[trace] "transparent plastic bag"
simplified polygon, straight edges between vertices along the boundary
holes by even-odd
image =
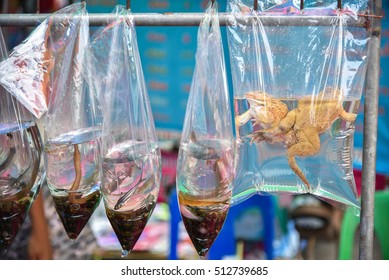
[[[257,12],[243,3],[248,1],[229,0],[228,9],[234,16],[228,27],[228,33],[234,91],[235,124],[237,133],[237,167],[234,188],[233,203],[238,203],[257,193],[264,192],[277,192],[310,193],[341,208],[354,207],[358,213],[360,205],[358,201],[352,167],[352,156],[354,124],[362,93],[366,74],[366,62],[369,34],[368,29],[348,26],[349,20],[357,15],[358,10],[352,11],[343,11],[335,10],[333,5],[323,9],[306,9],[298,16],[322,15],[329,17],[330,25],[320,24],[313,17],[310,26],[264,25],[260,15],[266,15],[291,17],[295,15],[293,1],[284,1],[290,8],[282,9],[278,6]]]
[[[229,208],[232,191],[232,181],[234,173],[234,141],[231,118],[232,117],[227,86],[223,51],[217,9],[217,1],[213,5],[209,4],[199,28],[196,57],[196,64],[188,101],[179,151],[177,166],[177,191],[181,214],[186,229],[200,257],[204,257],[215,240],[222,227]]]
[[[4,88],[0,86],[0,189],[0,257],[6,253],[7,249],[11,244],[22,225],[39,190],[44,177],[44,165],[41,159],[42,145],[40,134],[31,114],[8,92]],[[1,30],[0,31],[0,59],[1,61],[7,57],[7,52]]]
[[[71,240],[75,240],[82,230],[98,205],[100,200],[100,177],[101,121],[96,99],[85,80],[84,66],[89,44],[89,24],[84,2],[70,6],[61,11],[70,13],[64,15],[67,21],[51,25],[48,40],[50,44],[55,63],[52,68],[52,89],[45,124],[45,163],[47,174],[47,183],[57,211],[68,235]]]
[[[47,110],[51,96],[65,89],[57,88],[67,86],[62,80],[72,76],[71,72],[77,70],[72,68],[72,62],[66,59],[71,55],[69,52],[79,40],[84,42],[85,38],[78,37],[79,33],[79,27],[83,25],[85,13],[85,2],[68,6],[58,11],[40,24],[21,44],[14,48],[8,59],[4,60],[0,65],[0,84],[6,89],[37,118],[41,118]],[[84,36],[88,36],[86,32]]]
[[[103,108],[102,165],[102,183],[101,188],[107,216],[122,246],[122,255],[125,256],[132,250],[141,234],[156,204],[160,186],[161,172],[161,152],[158,144],[148,96],[143,75],[132,13],[121,6],[117,6],[114,12],[116,18],[105,27],[97,31],[92,40],[91,48],[92,54],[88,63],[90,81],[100,97]]]

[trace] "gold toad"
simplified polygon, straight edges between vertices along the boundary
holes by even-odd
[[[245,112],[241,115],[236,116],[235,121],[235,125],[237,133],[237,137],[239,138],[239,128],[248,122],[252,120],[254,121],[253,126],[260,124],[262,129],[260,131],[262,136],[265,137],[269,131],[270,134],[278,127],[281,120],[287,116],[288,110],[287,105],[281,101],[264,92],[260,91],[256,91],[252,92],[245,93],[245,97],[251,107]],[[263,139],[256,139],[258,142]],[[249,137],[253,137],[252,135]]]
[[[278,126],[274,126],[269,130],[260,130],[254,133],[252,137],[254,141],[258,142],[262,140],[269,142],[280,141],[284,141],[286,145],[288,164],[298,177],[302,180],[309,190],[310,186],[305,176],[297,164],[295,158],[297,156],[311,156],[320,152],[320,139],[319,135],[329,129],[338,118],[348,122],[354,122],[356,118],[356,114],[347,112],[343,109],[342,105],[344,98],[343,93],[337,89],[327,88],[315,96],[307,96],[300,99],[296,108],[288,112],[286,116],[278,122]]]

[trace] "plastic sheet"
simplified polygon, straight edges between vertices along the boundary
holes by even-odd
[[[234,172],[234,141],[231,118],[231,112],[227,85],[223,51],[217,9],[217,1],[209,5],[199,28],[196,57],[196,64],[187,106],[180,146],[177,167],[177,191],[181,214],[186,229],[200,257],[204,257],[216,238],[224,222],[230,205],[232,182]]]
[[[234,185],[233,203],[238,203],[256,193],[284,191],[298,193],[310,193],[339,207],[355,207],[358,213],[359,206],[352,170],[352,156],[354,124],[363,89],[366,72],[366,60],[369,35],[364,28],[347,27],[347,18],[357,16],[358,9],[364,7],[360,1],[358,7],[350,5],[348,11],[337,10],[335,5],[330,5],[324,9],[305,9],[303,14],[329,16],[332,22],[329,26],[317,25],[313,19],[311,26],[263,26],[260,15],[294,16],[302,14],[296,6],[295,1],[284,1],[279,5],[260,5],[258,12],[245,5],[247,1],[229,0],[228,11],[233,13],[234,18],[228,28],[228,32],[234,91],[235,124],[237,133],[237,173]],[[313,2],[309,6],[314,7]]]
[[[102,192],[107,216],[123,248],[122,255],[126,255],[132,250],[141,234],[156,204],[161,181],[161,152],[158,144],[148,96],[143,75],[132,14],[122,6],[117,6],[114,12],[116,19],[105,27],[97,31],[92,40],[90,61],[87,63],[89,71],[90,82],[100,97],[104,113],[103,117],[102,156]]]

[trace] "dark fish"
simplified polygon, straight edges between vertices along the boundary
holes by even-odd
[[[204,139],[198,140],[194,131],[191,134],[191,140],[189,145],[188,148],[189,153],[194,157],[198,159],[204,160],[208,160],[217,159],[221,157],[222,151],[220,144],[218,141],[210,139]]]
[[[119,199],[114,207],[114,210],[119,210],[132,196],[135,192],[140,193],[146,189],[153,184],[154,184],[155,180],[154,176],[149,177],[151,178],[141,180],[137,186],[135,187],[134,187],[128,191]]]

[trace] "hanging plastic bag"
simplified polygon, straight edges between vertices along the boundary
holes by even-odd
[[[48,105],[51,95],[61,90],[56,87],[65,85],[56,82],[65,77],[70,77],[69,71],[72,71],[72,62],[65,60],[72,55],[67,52],[70,50],[69,45],[74,45],[75,41],[80,40],[85,40],[85,38],[78,38],[79,30],[79,26],[83,24],[86,13],[81,7],[86,7],[84,2],[68,6],[58,11],[40,24],[21,44],[14,48],[8,59],[4,60],[0,65],[0,84],[6,89],[37,118],[42,117],[47,111]]]
[[[46,117],[45,132],[45,161],[48,187],[53,198],[55,206],[70,239],[75,240],[82,230],[98,205],[100,200],[100,159],[101,129],[100,116],[95,97],[89,89],[84,77],[84,65],[86,58],[86,51],[89,45],[89,25],[85,3],[72,5],[64,10],[69,13],[64,15],[65,21],[51,26],[47,42],[56,42],[55,49],[55,64],[52,69],[53,74],[52,79],[53,85]]]
[[[189,96],[180,145],[177,166],[177,191],[181,214],[186,229],[200,257],[203,258],[211,247],[222,227],[229,209],[232,192],[231,184],[234,173],[234,140],[231,120],[232,116],[230,107],[223,51],[216,0],[213,4],[209,4],[199,28],[196,57],[196,64]]]
[[[228,9],[234,16],[228,27],[228,33],[234,91],[235,123],[237,135],[237,172],[234,184],[233,202],[238,203],[257,193],[264,192],[277,192],[310,193],[339,207],[354,207],[358,211],[360,206],[358,201],[352,167],[351,151],[353,147],[354,124],[365,80],[368,32],[365,28],[348,26],[358,15],[359,10],[337,10],[337,1],[329,1],[319,7],[320,2],[309,2],[310,7],[301,12],[296,1],[284,1],[279,5],[274,5],[274,1],[259,1],[259,11],[253,11],[253,1],[229,0]],[[327,24],[322,24],[313,16],[308,27],[301,23],[296,26],[280,24],[284,18],[311,16],[317,15],[328,16]],[[364,7],[360,0],[357,8]],[[271,17],[264,19],[262,15]]]
[[[104,114],[102,144],[102,183],[101,188],[107,216],[122,247],[122,255],[125,256],[132,250],[146,225],[156,204],[160,186],[161,170],[161,153],[159,148],[141,64],[132,14],[122,6],[117,6],[114,11],[115,20],[105,27],[95,33],[92,42],[93,59],[89,60],[90,80],[102,100]]]
[[[0,258],[8,249],[22,225],[37,194],[38,194],[44,175],[43,161],[41,161],[42,144],[39,132],[31,114],[12,97],[12,95],[0,86],[0,191]],[[7,57],[7,52],[2,33],[0,28],[0,59],[1,61]]]

